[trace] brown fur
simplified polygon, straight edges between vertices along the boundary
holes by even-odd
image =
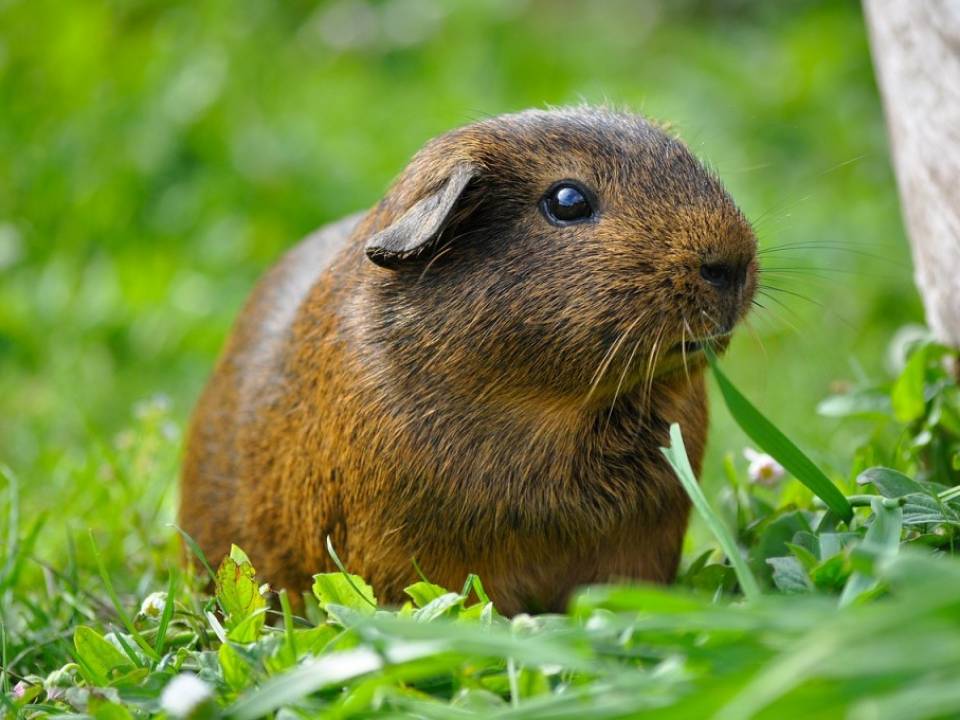
[[[705,441],[707,410],[701,356],[683,357],[681,342],[728,332],[748,307],[755,285],[755,239],[747,222],[722,187],[681,144],[638,116],[580,108],[500,116],[443,135],[418,153],[382,201],[369,212],[329,225],[291,251],[260,283],[243,312],[193,419],[183,474],[181,523],[212,559],[224,555],[232,542],[244,547],[265,578],[278,586],[305,589],[313,573],[334,569],[324,545],[327,535],[349,569],[369,579],[382,601],[401,603],[403,587],[415,581],[414,556],[432,581],[455,588],[469,572],[479,573],[502,612],[561,608],[576,585],[625,577],[668,583],[676,573],[689,502],[658,449],[667,444],[669,422],[680,422],[694,468],[699,472]],[[547,223],[537,203],[552,183],[575,178],[596,194],[597,220],[561,228]],[[722,261],[741,267],[743,283],[735,292],[714,288],[699,275],[701,263]]]

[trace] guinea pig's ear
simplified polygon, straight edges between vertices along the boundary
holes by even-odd
[[[372,236],[365,245],[366,256],[373,262],[382,267],[393,269],[409,258],[426,256],[436,248],[437,241],[454,217],[457,202],[472,179],[477,176],[477,168],[465,163],[456,165],[445,182],[438,190],[415,203],[390,225]]]

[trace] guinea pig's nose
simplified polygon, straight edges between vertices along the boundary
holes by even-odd
[[[707,283],[723,291],[733,290],[743,285],[746,278],[746,265],[739,265],[723,261],[705,262],[700,266],[700,275]]]

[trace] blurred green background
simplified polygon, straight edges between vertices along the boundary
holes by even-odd
[[[331,2],[89,0],[0,0],[0,458],[21,478],[25,514],[45,509],[76,527],[99,526],[129,498],[156,504],[147,520],[172,516],[177,437],[239,307],[259,274],[287,247],[316,226],[373,203],[415,150],[434,134],[488,115],[545,105],[609,102],[668,122],[723,179],[757,228],[763,245],[810,244],[764,257],[768,266],[786,269],[769,280],[783,289],[736,339],[726,364],[733,379],[777,424],[835,473],[845,474],[858,428],[815,417],[815,407],[836,381],[883,374],[885,347],[898,325],[923,319],[911,274],[861,12],[857,2],[588,1],[335,0]],[[97,464],[131,442],[121,430],[163,417],[163,459],[120,480]],[[721,475],[721,455],[746,444],[719,403],[715,403],[707,486]],[[138,407],[137,402],[159,394],[170,402]]]

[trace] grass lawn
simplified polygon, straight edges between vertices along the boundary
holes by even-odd
[[[321,3],[36,1],[0,3],[0,680],[0,715],[299,717],[765,717],[932,718],[960,716],[960,564],[950,557],[959,524],[960,391],[943,364],[949,353],[924,337],[862,18],[857,4],[807,0],[773,3],[402,0]],[[487,601],[480,577],[454,589],[415,584],[405,608],[376,608],[376,590],[347,572],[321,576],[305,601],[260,593],[244,552],[182,569],[174,520],[180,447],[186,416],[254,279],[287,247],[319,224],[372,204],[423,141],[452,127],[498,112],[583,101],[627,107],[668,122],[716,172],[756,225],[773,291],[721,361],[722,373],[772,423],[774,442],[736,401],[729,411],[715,381],[702,511],[691,528],[677,587],[586,588],[563,616],[502,618]],[[766,449],[783,461],[785,435],[807,458],[776,483],[757,482],[743,448]],[[813,465],[854,505],[847,520],[814,495]]]

